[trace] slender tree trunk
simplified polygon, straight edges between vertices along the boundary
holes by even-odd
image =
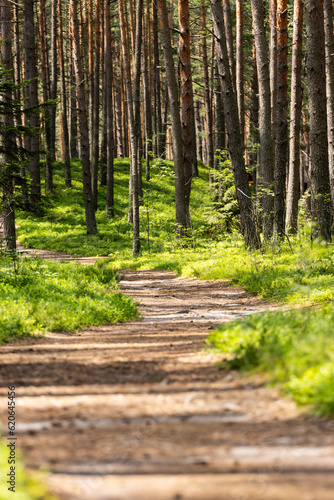
[[[143,44],[142,59],[143,70],[142,73],[144,97],[144,108],[145,130],[145,138],[146,142],[145,151],[146,173],[146,180],[150,181],[150,162],[152,158],[152,143],[153,139],[152,118],[152,114],[150,94],[149,64],[149,49],[148,45],[150,42],[150,2],[146,2],[146,14],[145,18],[146,22],[145,26],[146,36],[146,43]]]
[[[191,187],[193,164],[193,130],[194,118],[193,97],[192,74],[190,51],[189,11],[189,0],[179,0],[179,29],[180,33],[179,38],[179,57],[180,79],[181,109],[181,120],[183,147],[183,160],[185,184],[185,197],[187,216],[189,221],[188,225],[190,226],[190,214],[189,210]]]
[[[52,0],[51,3],[51,99],[56,101],[57,97],[57,83],[58,79],[57,52],[57,4],[59,0]],[[50,109],[50,120],[51,142],[51,159],[52,163],[56,160],[56,114],[57,106],[55,103]]]
[[[331,190],[332,203],[334,206],[334,47],[333,24],[333,9],[332,0],[324,0],[325,43],[326,65],[326,82],[327,104],[327,116],[328,138],[329,169]]]
[[[104,54],[105,60],[104,64],[105,68],[105,98],[107,134],[106,133],[107,149],[107,177],[106,182],[106,213],[108,217],[114,217],[114,144],[113,121],[113,78],[112,55],[111,19],[110,9],[111,5],[111,0],[105,0],[105,25],[104,48]]]
[[[67,102],[65,76],[64,52],[63,45],[63,24],[62,7],[62,3],[60,0],[58,4],[59,24],[59,37],[57,38],[60,69],[61,95],[61,111],[62,131],[64,147],[65,178],[65,184],[66,188],[71,188],[71,176],[70,153],[69,133],[68,129],[67,108]]]
[[[117,155],[122,158],[125,156],[124,149],[123,137],[122,118],[122,109],[120,92],[116,88],[115,97],[116,121],[116,125],[117,147]]]
[[[155,85],[154,92],[154,104],[155,126],[155,153],[158,157],[162,155],[161,142],[162,127],[161,104],[161,94],[160,71],[159,48],[158,29],[157,2],[153,2],[153,20],[152,24],[153,32],[154,54],[154,81]]]
[[[124,74],[127,98],[131,146],[130,181],[130,189],[132,208],[133,240],[133,255],[140,253],[139,212],[139,187],[138,176],[139,168],[138,164],[139,126],[139,94],[140,72],[142,21],[141,23],[143,3],[143,0],[137,0],[137,10],[136,37],[134,77],[133,90],[131,83],[130,53],[129,48],[128,31],[125,23],[124,8],[123,0],[118,0],[119,14],[124,66]]]
[[[50,75],[49,58],[47,39],[47,30],[45,6],[45,0],[40,0],[39,5],[39,36],[40,44],[41,66],[41,71],[43,91],[43,101],[46,102],[51,98]],[[44,125],[46,144],[46,158],[45,181],[45,192],[48,193],[53,190],[53,174],[52,170],[53,156],[53,150],[51,124],[51,110],[48,106],[45,111],[45,121]]]
[[[100,20],[101,0],[96,0],[95,5],[94,28],[94,65],[93,76],[94,80],[93,87],[93,97],[91,113],[92,118],[91,123],[92,128],[91,135],[92,140],[91,149],[92,153],[91,160],[91,168],[92,188],[95,210],[97,209],[97,199],[98,177],[99,151],[99,122],[100,100],[100,57],[101,47],[100,24]]]
[[[290,137],[289,160],[289,172],[288,179],[287,202],[286,227],[288,232],[295,235],[297,231],[298,213],[298,204],[300,193],[300,143],[301,121],[301,107],[302,103],[301,92],[302,62],[302,44],[303,22],[303,4],[302,0],[294,0],[294,7],[293,31],[292,52],[291,96],[290,113]]]
[[[284,236],[285,220],[285,211],[286,207],[285,203],[286,193],[286,176],[288,156],[288,126],[287,117],[288,95],[288,66],[287,62],[288,52],[288,47],[287,43],[288,39],[287,6],[287,0],[278,0],[277,5],[277,95],[276,138],[275,171],[275,233],[280,237]]]
[[[182,132],[179,108],[179,100],[177,83],[176,79],[168,18],[166,0],[158,0],[158,4],[161,32],[161,36],[165,62],[166,72],[166,80],[168,87],[170,107],[172,131],[173,137],[173,152],[175,175],[175,199],[176,217],[177,231],[182,237],[187,227],[187,210],[185,198],[185,183],[183,163],[183,151]]]
[[[323,0],[305,0],[306,22],[306,39],[307,61],[308,88],[309,100],[311,158],[310,175],[312,210],[312,218],[315,224],[313,233],[314,238],[318,236],[327,241],[331,241],[331,209],[328,154],[327,123],[326,96],[325,62],[324,21]]]
[[[221,81],[223,103],[226,120],[226,125],[228,136],[228,146],[230,153],[237,197],[240,213],[242,228],[246,247],[253,248],[257,248],[259,243],[254,216],[251,195],[246,172],[241,137],[236,95],[234,91],[230,69],[225,37],[224,17],[222,7],[220,0],[210,0],[211,4],[214,32],[216,40],[216,55],[219,74]]]
[[[277,0],[270,0],[269,3],[270,30],[269,47],[269,71],[270,75],[271,113],[271,129],[273,141],[273,154],[275,155],[276,127],[277,113],[277,79],[278,75],[277,62]],[[275,157],[274,155],[274,163],[275,161]]]
[[[2,95],[2,108],[5,108],[5,112],[1,118],[3,131],[2,134],[2,146],[3,150],[0,175],[2,183],[2,198],[4,235],[5,249],[9,251],[16,251],[15,210],[13,186],[13,176],[15,168],[13,161],[13,154],[16,148],[15,137],[13,134],[14,121],[12,104],[13,94],[12,87],[14,83],[14,77],[12,59],[11,11],[11,4],[9,0],[0,0],[0,17],[1,53],[1,63],[6,71],[9,71],[5,77],[8,89]],[[3,80],[1,85],[5,85]]]
[[[243,145],[245,145],[245,115],[244,92],[244,62],[243,39],[243,0],[237,0],[236,5],[236,87],[238,104],[239,118],[242,140]]]
[[[40,213],[41,189],[40,162],[40,141],[39,137],[40,127],[40,123],[38,109],[38,87],[35,45],[36,45],[35,36],[34,9],[34,0],[24,0],[24,35],[25,57],[25,78],[28,82],[26,86],[26,102],[28,110],[26,114],[29,125],[34,133],[30,140],[30,150],[31,156],[29,168],[31,179],[31,196],[30,198],[31,208],[34,213]]]
[[[253,22],[255,43],[259,93],[259,125],[260,147],[260,162],[258,171],[257,188],[257,192],[260,199],[262,199],[263,219],[263,233],[265,241],[269,240],[273,233],[274,209],[274,198],[273,194],[274,186],[274,175],[273,146],[271,126],[271,113],[270,90],[269,69],[267,53],[267,47],[264,26],[264,13],[262,0],[251,0]]]
[[[93,198],[91,186],[91,176],[89,155],[90,151],[89,144],[89,136],[85,94],[85,83],[81,63],[81,57],[79,31],[79,26],[77,14],[77,0],[70,0],[70,11],[73,46],[73,59],[76,78],[78,106],[79,110],[79,119],[81,150],[82,169],[83,181],[83,188],[85,205],[86,223],[87,234],[95,234],[97,230]]]
[[[204,99],[206,112],[207,132],[208,153],[208,157],[209,175],[210,182],[212,182],[212,173],[214,166],[214,155],[213,132],[213,120],[212,107],[210,95],[210,84],[208,67],[207,50],[207,40],[206,11],[205,0],[201,0],[201,17],[202,39],[202,49],[204,81]]]
[[[234,92],[236,92],[236,66],[234,54],[234,48],[233,37],[232,26],[231,13],[230,0],[223,0],[223,9],[224,15],[225,31],[227,50],[229,60],[230,70]]]

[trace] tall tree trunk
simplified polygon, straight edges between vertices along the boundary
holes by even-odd
[[[329,169],[332,203],[334,206],[334,47],[333,24],[333,9],[332,0],[324,0],[325,44],[326,66],[326,82],[327,104],[327,116],[328,138]]]
[[[260,162],[258,171],[257,188],[257,195],[262,199],[263,219],[263,233],[265,241],[269,240],[273,233],[274,209],[274,198],[273,194],[274,186],[274,174],[273,147],[271,127],[271,113],[270,90],[269,70],[265,32],[264,25],[264,17],[263,4],[262,0],[251,0],[253,22],[255,43],[259,93],[259,125],[260,147]]]
[[[13,134],[14,121],[13,104],[13,89],[14,79],[12,59],[11,11],[11,4],[9,0],[0,0],[0,15],[1,53],[1,63],[4,69],[8,72],[5,76],[5,82],[1,81],[3,86],[7,85],[7,90],[2,95],[2,108],[6,108],[1,118],[3,131],[2,132],[2,146],[3,150],[0,177],[1,175],[2,187],[3,221],[5,249],[11,251],[16,251],[16,238],[13,181],[14,167],[13,156],[16,148],[15,137]]]
[[[57,2],[61,0],[52,0],[51,3],[51,99],[55,101],[57,98],[57,83],[58,79],[57,52]],[[57,105],[55,104],[50,107],[50,119],[51,141],[51,159],[52,163],[56,160],[56,115]]]
[[[207,36],[206,15],[206,11],[205,0],[201,0],[201,17],[202,39],[202,51],[203,62],[204,84],[204,97],[206,114],[207,130],[208,153],[208,157],[209,175],[210,182],[212,182],[212,173],[214,166],[214,154],[213,131],[213,121],[212,106],[210,92],[210,85],[208,65],[207,50]]]
[[[285,220],[286,175],[288,156],[288,124],[287,120],[288,92],[288,69],[287,65],[288,49],[287,40],[288,42],[287,4],[287,0],[278,0],[277,5],[277,95],[276,138],[275,169],[275,200],[274,204],[275,210],[275,233],[280,237],[284,236]]]
[[[290,113],[290,135],[289,158],[289,172],[288,179],[287,202],[286,225],[287,231],[295,235],[297,231],[298,213],[298,204],[300,193],[300,143],[301,121],[301,107],[302,103],[301,90],[302,64],[302,45],[303,23],[303,4],[302,0],[294,0],[294,7],[293,29],[292,52],[291,96]]]
[[[38,109],[38,87],[35,45],[36,45],[35,36],[34,9],[34,0],[24,0],[24,35],[25,57],[25,79],[27,80],[26,91],[26,100],[28,111],[26,114],[28,123],[34,134],[30,139],[30,149],[31,157],[29,167],[31,178],[31,196],[30,198],[31,208],[34,213],[40,213],[41,190],[40,161],[40,140],[39,136],[40,128],[40,123]]]
[[[79,31],[79,26],[77,14],[77,0],[70,0],[70,11],[73,46],[73,58],[76,80],[78,105],[79,111],[80,145],[82,166],[83,184],[84,200],[85,204],[86,224],[87,234],[95,234],[97,230],[93,198],[91,186],[91,177],[89,153],[90,153],[88,124],[85,94],[85,83],[81,63],[81,57]]]
[[[243,0],[237,0],[236,5],[236,87],[238,104],[239,118],[242,140],[243,145],[245,145],[245,115],[244,92],[244,62],[243,39]]]
[[[71,177],[70,154],[69,132],[68,130],[67,107],[67,97],[65,79],[64,49],[63,48],[63,24],[62,7],[62,3],[60,0],[58,4],[59,24],[59,37],[57,38],[60,69],[61,95],[61,112],[62,130],[64,147],[65,177],[65,184],[66,188],[71,188]]]
[[[324,21],[323,0],[305,0],[306,22],[306,39],[307,61],[310,127],[311,161],[309,178],[311,187],[312,217],[315,224],[313,231],[314,238],[318,236],[327,241],[331,241],[331,210],[328,153],[327,124],[326,96],[325,63]]]
[[[92,118],[91,123],[92,128],[91,135],[92,140],[91,149],[92,153],[91,160],[91,168],[92,188],[95,210],[97,209],[97,199],[98,177],[99,151],[99,121],[100,99],[100,57],[101,47],[100,24],[100,20],[101,0],[96,0],[95,5],[94,28],[94,71],[93,76],[94,80],[93,87],[93,97],[91,113]]]
[[[180,80],[181,108],[181,122],[183,146],[183,161],[185,185],[185,200],[187,213],[187,217],[189,221],[188,225],[190,226],[190,214],[189,210],[191,187],[193,164],[193,134],[194,116],[193,97],[192,74],[190,51],[189,11],[189,0],[179,0],[178,4],[179,22],[179,58]]]
[[[166,80],[168,87],[170,107],[172,131],[173,137],[173,152],[175,175],[175,199],[176,219],[177,231],[182,237],[187,227],[187,210],[185,198],[185,184],[183,162],[183,151],[182,132],[179,108],[179,100],[177,83],[176,79],[168,18],[166,0],[158,0],[158,5],[160,21],[162,43],[166,70]]]
[[[271,104],[271,129],[273,141],[273,153],[275,154],[276,129],[277,111],[277,78],[278,74],[277,65],[277,0],[270,0],[269,3],[270,30],[269,45],[269,64],[270,82]]]
[[[222,7],[220,0],[210,0],[211,4],[214,32],[216,40],[216,55],[219,74],[221,81],[223,103],[226,120],[226,125],[228,136],[228,146],[231,158],[233,172],[235,185],[241,220],[241,223],[246,247],[253,248],[257,248],[259,243],[254,216],[251,195],[246,172],[244,158],[244,152],[242,147],[236,95],[233,89],[225,37],[224,17]]]
[[[234,54],[234,48],[232,26],[231,13],[230,0],[223,0],[223,7],[225,28],[225,32],[227,51],[229,60],[230,70],[234,92],[236,92],[236,66]]]
[[[21,77],[22,72],[21,57],[21,37],[20,30],[21,20],[19,6],[16,2],[13,7],[14,13],[13,19],[14,23],[14,48],[16,55],[14,62],[15,84],[16,85],[15,96],[16,100],[20,103],[22,102]],[[20,169],[20,178],[22,198],[22,207],[26,210],[28,210],[29,204],[28,188],[27,183],[25,162],[22,162]],[[17,113],[17,116],[14,117],[16,127],[22,125],[22,118],[21,113]],[[19,147],[24,146],[21,134],[17,139]]]
[[[160,71],[159,51],[158,28],[157,3],[153,1],[153,11],[152,26],[153,32],[154,54],[154,64],[153,62],[154,70],[154,111],[155,121],[154,119],[155,127],[155,153],[158,158],[162,155],[161,142],[162,127],[161,104],[161,94]]]
[[[124,70],[124,74],[127,98],[127,106],[129,119],[131,147],[130,180],[130,188],[132,208],[133,240],[133,255],[139,254],[140,250],[139,213],[139,189],[138,174],[139,170],[138,161],[139,129],[139,95],[140,73],[142,20],[142,16],[143,0],[137,0],[137,10],[136,37],[134,77],[133,90],[131,83],[130,53],[127,27],[125,21],[123,0],[118,0],[120,26],[123,54]]]
[[[106,205],[106,213],[108,217],[114,217],[114,144],[113,121],[113,78],[112,55],[111,19],[110,6],[111,8],[111,0],[105,0],[105,26],[104,49],[105,82],[105,98],[107,134],[106,133],[107,147],[107,154]]]
[[[50,76],[49,57],[47,39],[47,29],[45,0],[40,0],[39,5],[39,38],[40,44],[41,66],[41,71],[43,91],[43,103],[47,102],[51,97]],[[45,192],[48,193],[53,190],[53,174],[52,170],[53,156],[53,150],[51,124],[51,110],[48,106],[45,111],[45,121],[44,125],[46,144],[46,158],[45,181]]]

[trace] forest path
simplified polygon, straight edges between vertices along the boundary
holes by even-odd
[[[221,371],[214,365],[217,356],[203,352],[203,342],[209,330],[219,323],[270,307],[258,299],[221,281],[202,281],[176,278],[173,273],[158,271],[124,271],[124,278],[120,284],[122,291],[130,295],[139,303],[144,320],[85,329],[75,334],[48,333],[44,338],[33,338],[0,347],[0,415],[2,423],[6,421],[6,396],[8,383],[16,386],[18,443],[28,468],[47,467],[50,472],[47,479],[53,491],[63,500],[216,500],[332,500],[334,488],[334,421],[313,418],[302,413],[288,399],[282,399],[277,391],[266,387],[255,379]]]

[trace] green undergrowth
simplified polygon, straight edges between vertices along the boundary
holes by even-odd
[[[91,266],[72,263],[46,261],[41,259],[25,258],[20,259],[14,263],[8,258],[0,258],[0,343],[6,342],[13,337],[18,338],[31,334],[36,334],[47,331],[73,331],[86,326],[126,321],[137,316],[137,309],[132,299],[119,293],[116,278],[117,274],[111,263],[100,261]]]
[[[154,269],[171,270],[182,276],[209,280],[220,279],[243,287],[249,292],[267,300],[289,305],[292,309],[304,307],[303,311],[281,312],[256,315],[243,321],[229,324],[209,338],[213,345],[229,355],[232,364],[245,368],[270,370],[274,379],[285,385],[285,389],[301,404],[312,404],[318,413],[333,414],[333,400],[328,389],[332,383],[334,346],[331,340],[333,333],[334,266],[333,245],[310,240],[311,229],[306,219],[298,236],[277,244],[268,245],[259,251],[246,251],[237,230],[238,226],[226,212],[226,204],[220,212],[212,203],[208,186],[208,172],[206,166],[200,165],[200,177],[193,180],[191,199],[192,233],[187,242],[175,238],[174,179],[171,162],[157,162],[153,165],[151,183],[143,182],[143,201],[140,209],[142,250],[140,256],[132,257],[131,226],[127,222],[129,161],[125,159],[115,161],[115,217],[109,220],[104,214],[105,190],[100,188],[97,213],[98,235],[90,236],[85,235],[84,210],[79,160],[72,161],[73,175],[73,189],[64,189],[62,163],[56,164],[55,179],[56,190],[45,206],[44,216],[39,218],[23,213],[19,214],[19,240],[26,246],[63,251],[78,255],[109,256],[106,264],[116,269]],[[220,341],[222,333],[227,337]]]
[[[58,497],[50,493],[49,488],[43,483],[43,473],[38,473],[30,474],[24,469],[24,465],[18,455],[16,455],[15,462],[15,492],[8,490],[8,487],[12,487],[7,482],[7,475],[9,471],[8,457],[9,455],[7,443],[5,440],[0,442],[0,468],[1,472],[0,477],[0,496],[1,500],[11,500],[15,497],[15,500],[57,500]]]
[[[334,416],[334,311],[334,305],[330,304],[319,309],[305,309],[255,314],[233,322],[222,325],[208,336],[207,344],[217,352],[223,352],[222,367],[229,369],[255,370],[268,373],[273,381],[283,384],[284,390],[294,398],[299,404],[310,405],[316,414]]]

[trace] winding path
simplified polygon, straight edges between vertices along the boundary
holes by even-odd
[[[265,387],[261,380],[220,371],[215,364],[217,357],[202,350],[207,332],[216,325],[233,318],[268,308],[266,304],[237,288],[228,287],[224,282],[180,279],[168,272],[148,271],[125,271],[121,289],[139,302],[144,320],[91,328],[73,334],[49,333],[43,338],[29,339],[0,347],[0,421],[6,420],[6,395],[8,382],[17,386],[18,416],[18,442],[27,466],[33,469],[44,466],[50,471],[47,481],[61,500],[212,500],[332,500],[334,488],[334,421],[314,418],[302,413],[287,399],[281,398],[277,391]]]

